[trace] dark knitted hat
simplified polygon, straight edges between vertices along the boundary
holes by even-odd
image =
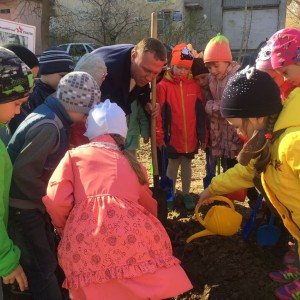
[[[33,85],[33,77],[30,69],[16,54],[9,50],[2,47],[0,47],[0,103],[5,103],[17,100],[28,96],[29,92]]]
[[[39,62],[37,58],[33,52],[32,52],[27,48],[23,46],[22,45],[9,43],[10,44],[7,44],[3,45],[3,47],[10,50],[16,54],[29,68],[37,67],[39,66]]]
[[[207,67],[205,66],[203,58],[194,58],[193,63],[191,69],[192,74],[194,77],[201,74],[209,73],[209,71]]]
[[[67,52],[65,52],[63,48],[54,46],[55,47],[50,47],[44,51],[40,57],[40,66],[39,73],[40,75],[47,74],[51,74],[63,72],[70,72],[74,70],[74,66],[72,58]]]
[[[275,82],[267,73],[248,66],[244,69],[236,73],[231,77],[226,86],[221,101],[221,114],[226,118],[251,118],[267,116],[281,112],[282,107],[279,88]]]
[[[57,91],[57,97],[63,105],[67,111],[83,113],[87,115],[95,103],[99,103],[101,94],[100,89],[97,83],[92,76],[85,72],[75,71],[66,75],[60,80]]]

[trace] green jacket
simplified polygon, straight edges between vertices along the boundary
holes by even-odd
[[[4,277],[8,275],[14,271],[17,267],[19,263],[20,254],[20,250],[14,245],[12,241],[8,236],[7,230],[9,199],[9,193],[11,181],[12,171],[12,165],[8,154],[6,148],[1,139],[0,140],[0,276]],[[0,128],[4,126],[0,123]]]

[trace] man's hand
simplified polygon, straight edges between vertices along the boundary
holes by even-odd
[[[145,109],[152,118],[156,118],[159,114],[160,110],[160,107],[158,103],[155,103],[154,109],[151,103],[149,102],[145,105],[144,109],[145,107]]]
[[[7,276],[3,277],[3,283],[6,284],[13,284],[15,281],[16,280],[18,284],[21,291],[23,291],[26,289],[28,289],[28,283],[27,278],[20,264],[12,273]]]

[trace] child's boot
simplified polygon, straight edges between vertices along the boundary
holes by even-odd
[[[275,290],[275,294],[278,299],[285,300],[300,300],[300,283],[298,280],[294,280],[293,282],[286,284],[280,287]]]
[[[300,270],[297,268],[291,265],[288,265],[286,270],[280,271],[276,271],[269,273],[270,278],[275,281],[280,282],[286,282],[294,280],[300,278]]]

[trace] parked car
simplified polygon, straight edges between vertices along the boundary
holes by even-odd
[[[84,54],[92,52],[93,50],[97,48],[97,47],[95,44],[91,43],[66,43],[68,44],[64,44],[58,45],[61,47],[69,54],[71,55],[75,64],[78,62],[78,61]]]

